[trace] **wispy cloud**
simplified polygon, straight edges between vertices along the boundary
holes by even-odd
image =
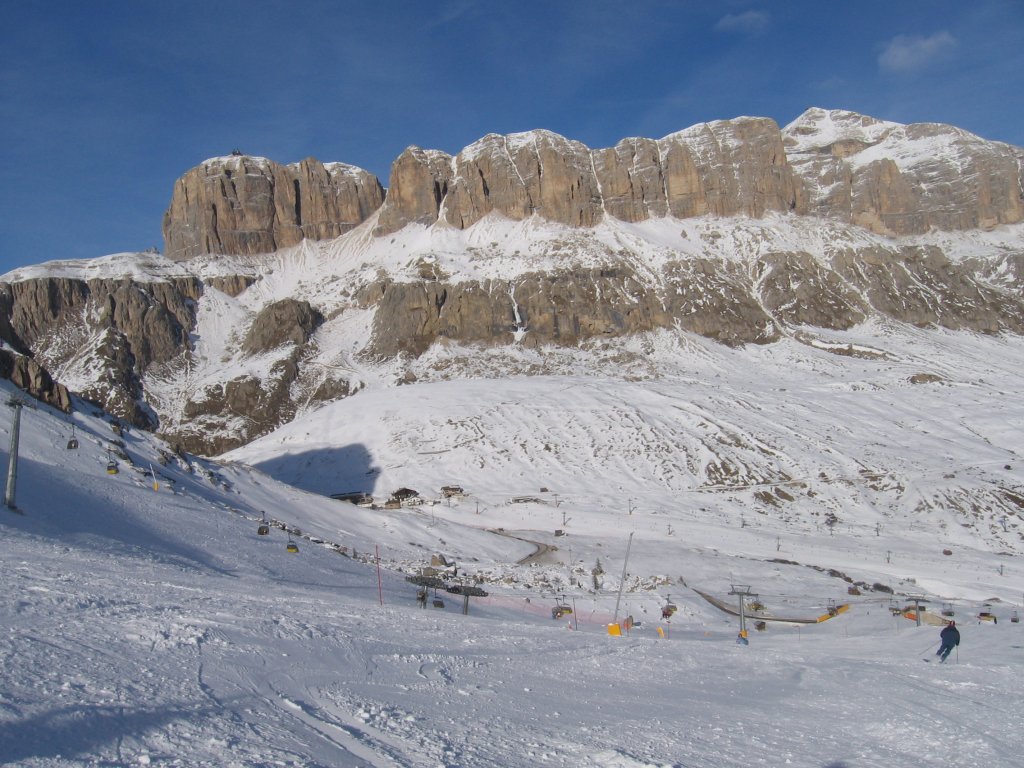
[[[739,14],[728,14],[720,19],[715,25],[715,29],[719,31],[748,34],[759,34],[767,30],[770,23],[770,16],[766,12],[750,10]]]
[[[905,35],[898,35],[888,42],[878,59],[879,68],[883,71],[900,74],[917,72],[927,68],[950,53],[958,45],[956,40],[948,31],[942,31],[928,37]]]
[[[428,20],[424,26],[424,30],[430,30],[459,22],[478,13],[480,7],[472,0],[457,0],[442,4],[432,19]]]

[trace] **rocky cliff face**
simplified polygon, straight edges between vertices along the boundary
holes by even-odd
[[[989,228],[1024,221],[1024,150],[996,142],[989,142],[957,128],[939,124],[899,125],[840,110],[811,109],[783,130],[786,154],[807,195],[807,214],[843,220],[889,236],[920,234],[932,228],[950,231]]]
[[[307,301],[286,299],[267,305],[239,330],[241,355],[268,359],[264,376],[239,375],[166,403],[151,388],[160,380],[184,375],[194,363],[191,334],[197,329],[197,306],[207,286],[199,278],[174,278],[136,283],[126,279],[77,279],[66,277],[40,277],[0,284],[0,338],[18,352],[0,350],[0,374],[42,401],[67,411],[71,404],[68,388],[50,377],[68,381],[78,395],[133,425],[148,429],[160,429],[162,417],[176,409],[201,428],[174,428],[163,433],[185,450],[213,454],[227,450],[270,430],[296,413],[291,391],[299,376],[303,349],[324,318]],[[302,393],[306,402],[332,399],[352,393],[348,380],[343,379],[318,380],[318,389]],[[244,289],[252,280],[211,278],[209,288]],[[227,419],[243,414],[247,426],[241,430],[226,430]]]
[[[382,209],[378,234],[390,233],[413,221],[430,224],[439,219],[456,228],[467,228],[494,211],[515,221],[533,216],[575,227],[591,227],[605,215],[632,222],[669,215],[682,219],[706,214],[762,216],[765,212],[802,209],[803,194],[788,165],[780,131],[772,120],[745,118],[702,125],[656,141],[648,139],[625,139],[612,149],[595,150],[545,130],[505,136],[490,134],[453,157],[410,149],[392,166],[391,189],[398,188],[401,194],[389,194]],[[431,195],[413,196],[409,189],[429,190]]]
[[[665,216],[685,219],[704,215],[761,217],[772,211],[825,217],[891,236],[919,234],[934,229],[961,231],[1024,221],[1024,150],[982,139],[952,126],[933,124],[898,125],[847,112],[812,109],[781,130],[771,119],[746,117],[697,125],[659,140],[630,137],[611,148],[595,149],[545,130],[503,136],[491,133],[453,156],[410,146],[392,165],[387,198],[374,176],[349,166],[323,165],[311,159],[286,167],[261,158],[237,157],[210,160],[178,180],[164,226],[168,256],[178,259],[205,253],[246,254],[269,252],[305,239],[336,238],[380,209],[375,234],[388,235],[411,223],[468,228],[492,212],[517,221],[533,216],[574,227],[592,227],[606,216],[630,223]]]
[[[339,163],[323,164],[311,157],[295,165],[283,166],[267,159],[244,156],[211,159],[191,170],[176,182],[163,226],[167,257],[175,260],[186,259],[205,253],[232,254],[268,253],[297,243],[303,239],[329,239],[343,234],[359,224],[380,207],[384,196],[383,189],[375,176],[356,167]]]
[[[938,248],[838,249],[826,265],[806,252],[772,252],[748,264],[709,258],[670,262],[664,266],[657,283],[651,283],[625,263],[621,267],[519,275],[513,282],[477,281],[399,283],[388,280],[368,286],[359,298],[377,311],[368,353],[388,358],[403,354],[417,356],[442,339],[466,344],[502,345],[511,343],[517,331],[523,331],[523,346],[576,346],[588,341],[626,336],[658,329],[680,329],[732,346],[775,342],[784,329],[805,326],[846,331],[873,314],[913,325],[990,333],[1024,333],[1024,301],[1019,291],[1007,292],[988,284],[971,265],[953,264]]]
[[[390,203],[381,209],[375,233],[379,235],[392,233],[411,223],[430,226],[438,220],[441,205],[447,196],[452,176],[451,157],[445,153],[434,151],[426,151],[416,147],[408,147],[392,165],[387,198]]]
[[[77,390],[82,396],[105,407],[110,413],[138,426],[153,428],[158,422],[146,403],[140,376],[153,365],[172,361],[186,348],[188,332],[194,327],[194,306],[202,290],[198,280],[190,279],[136,283],[128,279],[81,280],[57,277],[29,279],[0,285],[0,305],[6,308],[6,322],[0,326],[0,334],[13,348],[30,352],[36,363],[60,378],[69,365],[90,370],[90,380],[80,382]]]
[[[71,397],[66,387],[54,381],[47,371],[32,359],[5,349],[0,349],[0,377],[8,380],[31,396],[66,413],[71,410]]]

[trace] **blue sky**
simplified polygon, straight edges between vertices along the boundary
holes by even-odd
[[[1019,0],[810,2],[603,0],[531,2],[388,0],[366,3],[319,0],[167,0],[40,2],[0,0],[0,271],[53,259],[90,257],[163,245],[160,225],[176,178],[205,159],[238,149],[288,164],[309,156],[357,165],[377,174],[386,186],[391,161],[409,144],[454,153],[483,135],[546,128],[598,148],[628,136],[659,137],[700,122],[746,115],[768,116],[783,126],[811,106],[848,109],[897,122],[945,121],[989,138],[1024,146],[1024,3]]]

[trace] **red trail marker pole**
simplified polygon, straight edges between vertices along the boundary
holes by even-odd
[[[379,602],[382,607],[383,604],[382,585],[380,567],[379,545],[375,545],[376,560],[376,564],[378,583]]]

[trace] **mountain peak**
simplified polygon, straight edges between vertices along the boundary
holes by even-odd
[[[840,142],[856,142],[865,146],[875,144],[882,140],[893,130],[902,127],[900,124],[881,120],[851,111],[838,109],[828,110],[816,107],[812,107],[782,129],[786,142],[787,152],[806,152],[817,151]]]

